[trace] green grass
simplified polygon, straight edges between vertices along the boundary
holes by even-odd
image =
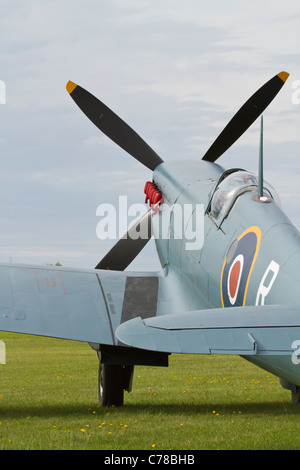
[[[98,406],[97,387],[98,361],[96,353],[86,344],[31,336],[1,333],[0,338],[6,345],[6,364],[0,366],[0,449],[79,449],[142,450],[249,449],[300,449],[300,406],[291,404],[290,393],[279,385],[277,378],[238,357],[229,356],[170,356],[170,368],[144,367],[135,367],[133,390],[130,394],[125,393],[124,407],[102,408]]]

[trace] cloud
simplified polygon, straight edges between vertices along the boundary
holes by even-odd
[[[159,3],[148,0],[122,0],[50,1],[30,0],[16,3],[4,0],[1,5],[0,25],[2,38],[1,79],[6,82],[7,101],[0,109],[3,116],[0,135],[0,208],[2,245],[0,256],[4,260],[15,253],[22,253],[22,259],[32,258],[55,263],[57,254],[66,253],[65,259],[85,267],[91,266],[109,243],[100,244],[95,235],[96,220],[95,210],[102,201],[117,201],[119,194],[127,194],[134,203],[143,200],[144,182],[152,177],[151,172],[108,140],[79,110],[64,88],[70,78],[100,98],[145,139],[164,160],[200,158],[232,116],[251,94],[273,75],[285,68],[292,76],[265,114],[265,146],[272,149],[275,183],[279,179],[283,153],[291,149],[294,156],[299,140],[299,107],[291,102],[292,81],[300,78],[298,47],[299,43],[300,9],[298,0],[287,0],[284,5],[277,0],[261,2],[257,0],[246,2],[239,10],[236,1],[213,0],[207,3],[196,0],[163,0]],[[243,160],[243,166],[256,167],[256,147],[258,143],[258,122],[219,161],[227,167]],[[136,262],[138,266],[151,267],[156,254],[153,245],[151,255],[142,253]],[[290,194],[289,176],[281,184],[282,193]],[[18,239],[19,235],[29,245],[31,239],[30,251]]]

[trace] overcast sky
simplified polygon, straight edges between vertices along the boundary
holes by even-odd
[[[175,159],[200,159],[223,128],[242,104],[265,82],[283,69],[291,73],[288,81],[264,114],[265,176],[278,190],[285,210],[296,226],[300,228],[300,105],[293,102],[293,83],[300,79],[300,0],[243,0],[212,0],[208,1],[194,0],[83,0],[1,0],[0,33],[0,79],[6,83],[6,104],[0,104],[0,178],[1,262],[45,264],[59,261],[65,266],[94,267],[116,241],[101,241],[96,237],[97,207],[104,202],[117,205],[119,196],[128,196],[129,203],[143,203],[145,181],[152,178],[150,171],[106,138],[82,113],[67,93],[65,87],[68,80],[76,82],[98,97],[140,134],[165,162]],[[259,128],[258,121],[218,162],[227,168],[237,166],[257,171]],[[133,269],[158,269],[154,247],[151,243],[132,265]]]

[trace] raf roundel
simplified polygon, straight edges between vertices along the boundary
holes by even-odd
[[[229,249],[223,265],[220,282],[221,300],[223,307],[234,306],[241,306],[245,305],[248,286],[251,275],[259,249],[261,237],[261,232],[259,227],[253,226],[244,231],[238,239],[234,240]]]
[[[233,305],[235,304],[239,289],[241,279],[242,271],[243,273],[244,258],[242,254],[239,254],[234,260],[231,265],[228,275],[227,286],[227,292],[230,303]]]

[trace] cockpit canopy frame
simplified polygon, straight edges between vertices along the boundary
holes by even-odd
[[[209,202],[205,213],[211,217],[218,228],[220,228],[223,222],[228,216],[238,198],[246,192],[258,192],[258,178],[256,174],[239,168],[232,168],[234,169],[227,170],[222,174],[210,193],[209,198]],[[275,200],[276,204],[280,204],[276,191],[268,183],[264,182],[264,196],[270,200]]]

